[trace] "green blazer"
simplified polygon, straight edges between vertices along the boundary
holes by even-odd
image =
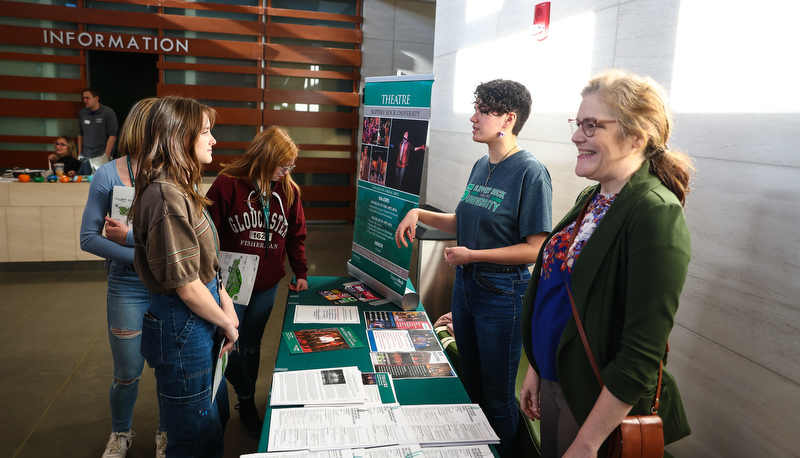
[[[645,162],[623,188],[583,248],[573,267],[573,295],[577,311],[583,322],[591,349],[600,369],[603,382],[615,397],[633,406],[631,414],[649,414],[656,387],[659,362],[666,359],[665,350],[687,273],[691,246],[690,238],[680,202],[649,170],[649,160]],[[582,344],[575,321],[571,316],[561,337],[556,356],[556,363],[560,386],[575,418],[582,425],[596,402],[601,390]],[[670,373],[664,369],[659,413],[664,423],[665,444],[689,435],[690,431],[676,383]],[[522,335],[525,352],[534,369],[538,370],[532,350],[531,324],[545,242],[540,252],[524,298],[522,322]],[[599,192],[599,184],[582,191],[576,204],[553,230],[548,239],[576,219],[585,202]]]

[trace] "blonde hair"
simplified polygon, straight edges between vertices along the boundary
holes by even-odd
[[[258,181],[265,187],[271,180],[273,175],[281,165],[295,161],[299,153],[299,148],[284,128],[276,126],[272,126],[256,135],[243,155],[233,163],[224,166],[219,174],[246,181]],[[289,208],[300,195],[300,189],[289,174],[285,174],[278,183],[282,186],[287,199],[287,205]]]
[[[67,144],[67,154],[75,159],[79,159],[78,151],[74,140],[70,137],[63,136],[59,136],[56,140],[57,141],[60,139],[64,139]]]
[[[145,98],[134,104],[129,113],[120,130],[117,146],[119,152],[121,156],[129,156],[133,159],[138,158],[142,150],[145,134],[146,123],[149,112],[157,98]]]
[[[620,141],[632,136],[639,136],[645,139],[644,154],[645,159],[650,161],[650,169],[669,190],[673,192],[683,205],[688,194],[690,178],[695,169],[691,158],[682,152],[671,150],[667,144],[670,137],[673,121],[667,94],[664,88],[650,77],[645,77],[617,69],[611,69],[595,75],[581,92],[582,97],[595,94],[614,113],[618,122]]]
[[[144,191],[153,181],[162,180],[174,183],[189,199],[200,213],[210,201],[200,191],[203,173],[202,167],[196,154],[194,146],[204,127],[202,115],[206,115],[212,127],[216,118],[216,111],[212,108],[200,103],[193,99],[174,96],[167,96],[154,101],[146,120],[145,132],[136,180],[136,188],[134,202],[131,209],[131,216],[137,209],[140,197]]]

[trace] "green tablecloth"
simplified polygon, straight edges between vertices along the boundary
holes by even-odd
[[[292,294],[288,296],[282,331],[309,329],[338,326],[350,327],[366,346],[362,348],[303,354],[291,354],[282,336],[276,360],[275,371],[317,369],[330,367],[357,366],[364,372],[373,372],[369,354],[369,347],[363,313],[366,310],[389,311],[400,311],[398,307],[391,303],[375,307],[359,302],[360,324],[329,325],[325,324],[294,324],[293,319],[296,305],[330,305],[328,301],[318,293],[318,291],[334,289],[344,290],[344,283],[356,281],[353,277],[308,277],[309,289],[298,294]],[[456,376],[446,378],[408,379],[394,379],[398,402],[402,405],[471,403],[460,381]],[[267,452],[267,447],[270,415],[272,410],[268,401],[264,424],[258,448],[258,452]],[[417,310],[425,311],[421,304]]]

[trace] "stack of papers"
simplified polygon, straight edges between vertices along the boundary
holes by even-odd
[[[412,445],[421,447],[444,446],[466,447],[500,443],[499,439],[492,429],[480,407],[474,404],[457,404],[451,405],[401,406],[393,405],[354,407],[338,407],[291,409],[273,409],[271,413],[268,452],[304,450],[335,450],[392,446],[407,446]]]

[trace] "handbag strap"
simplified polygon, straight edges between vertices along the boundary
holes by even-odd
[[[590,348],[583,324],[578,314],[571,290],[565,278],[565,285],[581,340],[588,358],[599,384],[602,390],[604,385],[599,367]],[[590,202],[594,199],[591,195],[587,200],[576,220],[566,250],[567,255],[576,238]],[[663,360],[660,362],[658,375],[657,388],[651,409],[651,414],[655,415],[658,411],[660,400],[661,387],[663,368]],[[669,344],[667,343],[665,352],[669,353]]]

